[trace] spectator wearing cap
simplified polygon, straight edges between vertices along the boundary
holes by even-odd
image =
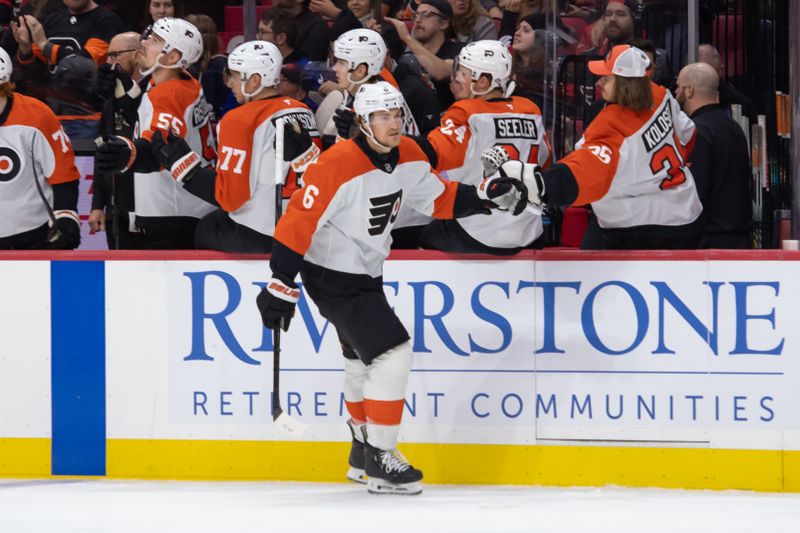
[[[498,37],[496,26],[486,11],[482,6],[479,0],[448,0],[453,12],[452,23],[452,27],[457,41],[467,44],[471,42],[482,40],[496,40]]]
[[[575,150],[541,173],[545,203],[554,206],[591,204],[597,217],[604,249],[696,249],[703,227],[702,206],[688,161],[695,139],[696,127],[666,89],[651,82],[647,75],[650,60],[640,49],[626,45],[615,46],[606,60],[589,62],[589,69],[595,75],[604,77],[603,98],[609,103],[585,131]]]
[[[682,68],[677,80],[676,97],[684,112],[688,114],[697,127],[697,137],[694,149],[689,159],[704,213],[704,225],[699,247],[705,249],[743,249],[752,248],[750,230],[752,217],[750,160],[747,140],[740,126],[729,115],[725,107],[719,103],[719,77],[713,67],[705,63],[694,63]]]
[[[545,53],[543,39],[536,33],[536,15],[530,15],[521,19],[512,42],[512,75],[520,95],[525,96],[534,101],[540,108],[544,108],[542,100],[545,63]]]
[[[295,64],[301,67],[308,62],[308,57],[304,56],[301,50],[296,48],[297,36],[297,26],[295,17],[288,11],[279,7],[274,7],[262,13],[258,26],[257,38],[274,44],[281,53],[284,65]]]
[[[416,58],[424,71],[428,76],[437,96],[441,109],[446,109],[455,101],[449,85],[453,64],[464,44],[448,38],[453,14],[452,6],[445,0],[426,0],[419,5],[415,14],[412,36],[404,22],[390,18],[385,19],[393,25],[400,39],[407,48]]]
[[[312,61],[326,61],[328,57],[329,46],[328,31],[328,25],[320,15],[309,10],[310,0],[276,0],[273,5],[285,9],[294,17],[297,31],[295,40],[299,57],[305,57]]]
[[[309,85],[308,80],[304,79],[302,75],[302,70],[296,64],[284,65],[281,71],[280,82],[278,88],[280,95],[292,98],[306,104],[315,113],[319,104],[309,96]]]

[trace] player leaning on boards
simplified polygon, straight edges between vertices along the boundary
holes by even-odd
[[[695,126],[668,91],[650,81],[646,74],[650,61],[644,52],[627,44],[614,47],[606,60],[588,62],[591,72],[604,77],[603,98],[609,103],[589,126],[574,151],[543,172],[526,165],[526,175],[535,174],[544,187],[542,191],[529,178],[525,179],[532,197],[541,191],[545,202],[554,205],[583,205],[591,203],[601,229],[604,249],[684,249],[696,247],[702,230],[701,205],[692,174],[686,163],[695,140]]]
[[[135,224],[142,233],[142,248],[194,249],[194,235],[199,219],[213,210],[214,206],[183,189],[172,177],[169,171],[163,170],[151,152],[150,141],[155,131],[174,132],[184,138],[200,159],[201,166],[210,166],[217,156],[209,122],[208,108],[200,83],[185,70],[199,60],[204,49],[200,31],[186,20],[163,17],[153,24],[150,30],[142,35],[142,47],[136,56],[142,76],[152,75],[151,85],[142,97],[138,109],[138,119],[133,140],[118,136],[111,136],[98,148],[95,159],[95,173],[106,174],[114,172],[123,173],[132,168],[134,172]]]
[[[43,103],[27,96],[13,92],[15,87],[11,81],[12,61],[8,54],[0,47],[0,249],[75,249],[80,243],[80,223],[77,211],[80,175],[76,167],[70,141],[53,112]]]
[[[486,175],[492,175],[508,157],[547,167],[551,151],[538,105],[526,98],[508,95],[515,88],[511,80],[512,56],[501,42],[484,40],[471,43],[462,49],[454,64],[451,86],[456,102],[442,115],[441,126],[428,134],[426,152],[431,153],[436,170],[449,180],[475,185]],[[519,217],[503,211],[493,211],[490,216],[475,216],[451,220],[433,220],[422,230],[420,241],[421,247],[460,253],[486,253],[498,255],[510,255],[533,243],[543,232],[540,206],[530,205]]]
[[[337,143],[306,169],[303,188],[295,192],[276,228],[271,262],[272,278],[256,299],[265,328],[282,327],[287,330],[300,294],[294,280],[299,271],[306,292],[336,329],[345,357],[345,398],[353,440],[348,477],[361,483],[367,475],[369,492],[415,494],[421,492],[422,473],[410,465],[396,450],[407,382],[412,362],[412,352],[408,333],[388,303],[383,290],[382,267],[390,248],[392,227],[403,203],[431,217],[446,218],[485,213],[498,206],[519,214],[527,204],[527,192],[521,181],[496,175],[483,181],[479,187],[441,180],[432,169],[425,155],[414,141],[402,135],[403,101],[401,94],[387,82],[362,85],[353,101],[360,133],[356,138]]]
[[[312,112],[305,104],[277,93],[282,63],[281,53],[274,44],[263,41],[251,41],[238,46],[228,57],[228,84],[241,106],[227,113],[218,126],[220,156],[216,169],[200,167],[200,158],[183,139],[170,132],[168,144],[159,130],[154,133],[151,142],[154,156],[186,190],[219,208],[201,219],[195,235],[195,247],[238,253],[265,253],[271,251],[275,220],[275,126],[277,118],[286,117],[290,122],[285,126],[283,160],[292,162],[292,174],[284,190],[291,191],[298,189],[298,177],[319,153],[319,137]]]

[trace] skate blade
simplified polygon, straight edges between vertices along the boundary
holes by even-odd
[[[350,467],[346,475],[349,480],[361,484],[367,484],[368,478],[364,470],[352,467]]]
[[[386,494],[409,495],[419,495],[422,491],[422,486],[420,482],[414,482],[402,484],[396,484],[383,480],[373,478],[369,478],[367,485],[368,492],[372,494]]]

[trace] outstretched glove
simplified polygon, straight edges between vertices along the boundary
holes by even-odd
[[[150,142],[152,152],[159,164],[169,171],[174,179],[179,182],[183,182],[189,180],[200,164],[200,156],[192,150],[183,138],[170,131],[166,140],[164,139],[163,134],[160,130],[156,130],[153,135]]]
[[[313,141],[308,131],[302,128],[297,120],[290,118],[284,122],[284,139],[283,160],[291,162],[291,167],[296,173],[300,173],[304,172],[308,165],[314,161],[320,153],[319,147]]]
[[[47,246],[49,249],[60,250],[71,250],[77,248],[80,244],[81,237],[80,232],[80,220],[78,215],[75,211],[62,210],[54,212],[55,218],[55,222],[52,226],[48,235]]]
[[[509,177],[520,180],[525,184],[528,192],[528,201],[531,208],[534,213],[540,215],[542,214],[544,207],[543,197],[545,193],[545,186],[540,168],[537,164],[529,163],[524,163],[520,161],[509,161],[502,164],[498,170],[501,176]]]
[[[348,139],[352,137],[352,131],[355,125],[355,113],[353,109],[339,107],[335,110],[333,120],[336,127],[338,136],[344,139]]]
[[[477,187],[477,193],[479,198],[487,203],[491,206],[504,211],[509,211],[515,216],[521,214],[524,210],[527,204],[528,198],[528,193],[525,184],[520,180],[502,175],[502,169],[497,173],[483,180]]]
[[[296,305],[299,300],[300,292],[295,283],[284,276],[280,274],[273,273],[273,277],[269,282],[266,287],[262,289],[256,300],[257,305],[262,318],[263,325],[269,329],[281,328],[287,332],[290,322],[295,312]]]
[[[94,176],[107,176],[115,172],[127,172],[132,167],[136,157],[136,149],[134,144],[130,139],[120,136],[110,136],[105,138],[103,143],[99,145],[95,153],[94,168]]]

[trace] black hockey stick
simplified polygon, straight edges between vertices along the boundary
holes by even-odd
[[[272,410],[273,421],[282,432],[291,435],[300,435],[305,432],[307,425],[292,418],[283,411],[280,402],[280,378],[281,326],[273,328],[273,377]],[[282,117],[275,121],[276,134],[275,149],[275,227],[282,213],[282,192],[285,176],[283,156],[284,142],[284,127],[286,119]]]
[[[38,180],[38,174],[36,170],[36,165],[35,148],[34,144],[36,140],[36,135],[32,136],[31,149],[31,158],[30,163],[32,167],[33,176],[37,191],[51,221],[51,225],[46,239],[49,244],[56,242],[61,237],[61,233],[56,224],[56,217],[53,209],[47,199]]]

